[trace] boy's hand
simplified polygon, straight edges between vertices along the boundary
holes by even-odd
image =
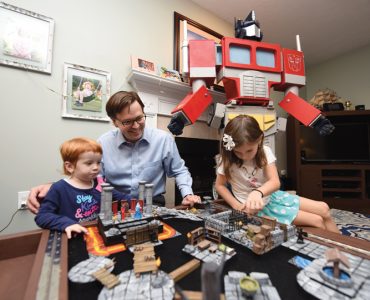
[[[88,234],[88,230],[84,227],[78,224],[74,224],[65,228],[65,231],[67,235],[67,236],[69,240],[72,236],[72,232],[81,233],[83,233]]]

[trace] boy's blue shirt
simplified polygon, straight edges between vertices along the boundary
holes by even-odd
[[[78,223],[94,220],[97,218],[100,210],[101,200],[101,192],[97,188],[97,180],[95,180],[92,188],[88,189],[81,189],[74,187],[68,183],[65,179],[62,179],[52,185],[44,200],[42,202],[38,213],[34,219],[39,227],[53,230],[64,231],[66,227]],[[113,190],[112,200],[129,200],[128,196]]]

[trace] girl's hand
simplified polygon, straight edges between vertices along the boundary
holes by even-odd
[[[254,214],[261,210],[263,208],[265,204],[262,197],[260,192],[256,191],[252,191],[249,195],[246,202],[246,209],[247,213]]]
[[[234,210],[241,211],[245,211],[246,205],[245,203],[241,203],[236,200],[236,204],[237,203],[233,208]]]
[[[83,233],[88,234],[88,230],[84,227],[78,224],[74,224],[65,228],[65,231],[67,235],[67,236],[69,240],[72,236],[72,232],[81,233]]]

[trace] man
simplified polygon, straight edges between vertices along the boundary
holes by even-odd
[[[176,183],[183,197],[182,204],[191,205],[196,202],[200,202],[200,198],[194,194],[191,187],[192,179],[189,172],[180,156],[173,137],[165,131],[153,128],[145,128],[144,104],[137,93],[121,91],[114,94],[106,104],[107,115],[111,118],[116,129],[103,134],[98,140],[101,144],[103,149],[102,168],[102,174],[109,183],[122,193],[130,194],[134,198],[138,198],[138,192],[139,180],[154,184],[153,195],[153,203],[164,206],[164,197],[166,177],[175,177]],[[39,206],[39,200],[44,198],[50,187],[50,183],[32,188],[29,195],[27,203],[28,207],[32,212],[37,213]]]

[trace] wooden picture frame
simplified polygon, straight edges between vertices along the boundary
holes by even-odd
[[[54,20],[50,18],[0,1],[0,64],[6,66],[24,69],[44,73],[51,74],[53,38],[54,30]]]
[[[110,96],[110,86],[111,74],[108,72],[74,64],[64,63],[64,70],[63,94],[62,117],[67,118],[83,119],[101,121],[110,121],[110,118],[106,114],[105,106]]]
[[[187,30],[188,40],[195,39],[199,40],[200,39],[211,39],[215,41],[215,43],[219,44],[223,36],[222,35],[207,27],[187,17],[176,12],[174,12],[174,69],[178,71],[182,75],[182,59],[181,46],[183,39],[183,21],[187,20]]]

